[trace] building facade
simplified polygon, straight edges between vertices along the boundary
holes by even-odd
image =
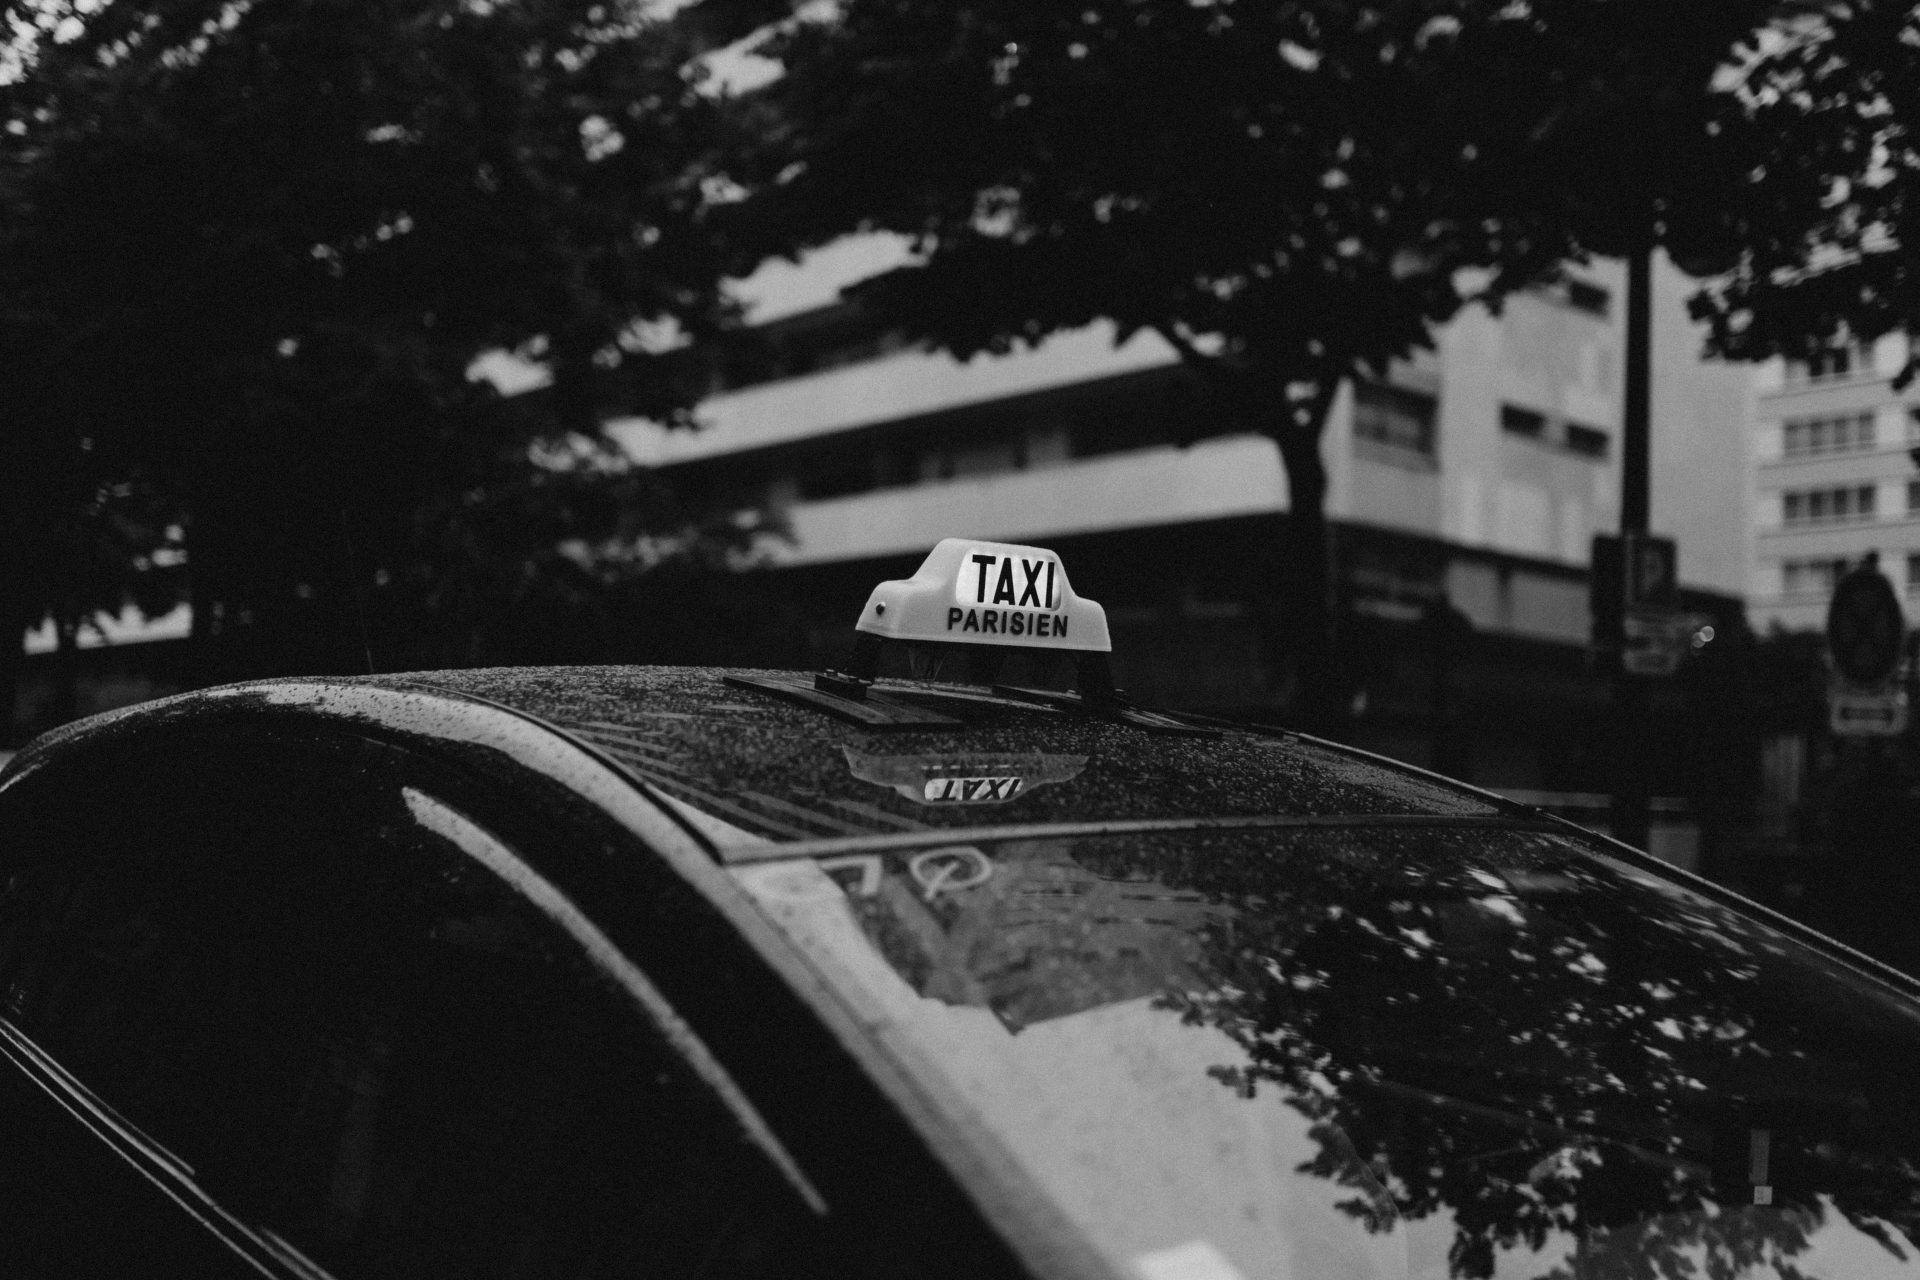
[[[721,374],[698,433],[670,433],[642,420],[615,421],[609,429],[637,459],[663,468],[694,501],[765,505],[784,515],[792,540],[768,548],[768,576],[794,585],[815,657],[830,658],[872,580],[909,571],[938,537],[959,535],[1052,545],[1068,559],[1077,589],[1108,606],[1122,682],[1164,704],[1243,711],[1285,703],[1288,673],[1270,661],[1261,639],[1289,505],[1284,467],[1272,442],[1214,421],[1170,349],[1148,333],[1121,343],[1097,325],[1003,356],[958,361],[870,330],[837,288],[898,260],[895,246],[854,243],[747,283],[765,352]],[[1516,785],[1567,780],[1584,766],[1542,761],[1555,707],[1597,708],[1606,691],[1587,669],[1587,565],[1592,535],[1618,527],[1624,271],[1599,262],[1564,285],[1513,298],[1498,315],[1471,308],[1437,333],[1435,349],[1341,390],[1323,437],[1339,592],[1364,738],[1373,746]],[[1681,581],[1720,608],[1735,608],[1746,579],[1748,373],[1699,361],[1699,334],[1684,317],[1685,281],[1663,264],[1655,279],[1653,524],[1679,540]],[[1447,724],[1490,717],[1507,728],[1477,733],[1471,768],[1446,752]],[[1474,638],[1467,659],[1446,636],[1449,627]]]
[[[1754,624],[1764,630],[1805,631],[1823,628],[1828,599],[1839,576],[1871,555],[1911,611],[1920,601],[1920,473],[1910,453],[1920,442],[1920,386],[1897,391],[1892,384],[1910,354],[1908,340],[1895,334],[1867,347],[1840,347],[1811,362],[1774,361],[1757,371],[1754,416],[1754,545],[1749,596]]]

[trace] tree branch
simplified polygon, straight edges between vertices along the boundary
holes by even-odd
[[[1177,321],[1156,321],[1147,327],[1158,334],[1174,348],[1184,363],[1210,379],[1218,379],[1221,362],[1218,358],[1201,351],[1195,342],[1179,328]]]

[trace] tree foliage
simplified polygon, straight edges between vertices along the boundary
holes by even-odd
[[[1911,6],[1879,0],[1854,0],[1802,14],[1753,51],[1744,95],[1754,115],[1785,139],[1777,152],[1745,175],[1748,188],[1771,188],[1784,168],[1797,165],[1820,195],[1813,217],[1780,220],[1758,227],[1723,276],[1709,281],[1695,300],[1695,313],[1712,324],[1712,349],[1734,358],[1809,357],[1826,348],[1895,333],[1920,334],[1920,283],[1911,256],[1920,228],[1920,16]],[[1900,376],[1903,386],[1917,368],[1910,357]]]
[[[349,600],[395,624],[389,642],[415,660],[472,660],[489,647],[473,638],[540,597],[581,591],[596,575],[576,561],[613,537],[689,529],[676,511],[634,503],[652,491],[599,440],[598,413],[606,401],[682,424],[696,391],[677,375],[670,347],[712,332],[730,317],[717,286],[725,244],[704,222],[727,120],[690,59],[751,4],[695,6],[701,21],[654,22],[627,4],[569,0],[355,0],[114,0],[98,5],[10,4],[17,64],[0,91],[7,141],[0,167],[0,365],[32,372],[9,387],[8,435],[59,451],[87,439],[103,486],[137,482],[165,498],[188,555],[196,631],[258,651],[243,666],[358,665],[362,645]],[[491,349],[521,350],[553,370],[548,390],[508,401],[469,371]],[[22,494],[18,523],[45,522],[44,494]]]

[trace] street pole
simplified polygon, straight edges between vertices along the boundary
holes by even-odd
[[[1651,326],[1650,279],[1651,250],[1643,243],[1630,252],[1627,261],[1625,396],[1623,417],[1621,526],[1623,534],[1644,534],[1650,531],[1650,350]]]
[[[1625,386],[1622,425],[1621,534],[1629,549],[1650,530],[1650,451],[1651,243],[1646,236],[1627,255]],[[1651,699],[1647,681],[1627,672],[1622,664],[1614,669],[1614,702],[1617,720],[1616,790],[1611,807],[1611,825],[1615,837],[1638,848],[1647,847],[1650,827],[1649,718]],[[1624,617],[1621,634],[1615,637],[1615,653],[1625,651]]]

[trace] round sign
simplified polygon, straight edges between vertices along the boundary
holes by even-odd
[[[1904,631],[1904,617],[1890,582],[1876,568],[1862,566],[1845,574],[1836,585],[1829,607],[1826,632],[1835,668],[1848,680],[1858,684],[1875,684],[1892,676],[1898,666]]]

